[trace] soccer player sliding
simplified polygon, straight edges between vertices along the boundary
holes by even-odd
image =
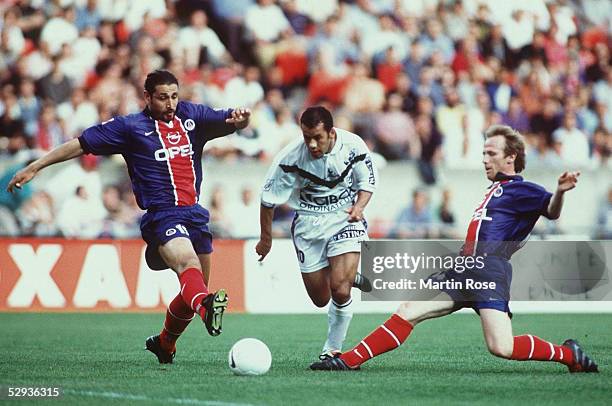
[[[122,154],[126,162],[133,189],[139,207],[147,211],[141,220],[141,234],[147,245],[145,257],[152,270],[172,269],[178,275],[181,289],[167,309],[164,326],[160,334],[149,337],[145,342],[146,349],[155,354],[160,363],[172,363],[176,352],[176,341],[197,313],[211,336],[218,336],[222,330],[222,316],[228,304],[228,297],[225,291],[209,292],[207,287],[211,266],[212,236],[208,228],[209,212],[198,203],[202,178],[202,151],[206,142],[244,128],[249,124],[250,110],[244,108],[216,110],[206,106],[178,100],[178,81],[170,71],[157,70],[148,74],[144,84],[145,109],[138,113],[114,118],[85,130],[81,136],[56,148],[14,175],[7,189],[20,188],[45,167],[89,153],[96,155]]]
[[[558,219],[563,205],[564,194],[576,187],[580,172],[565,172],[559,177],[557,189],[553,195],[537,184],[525,181],[518,175],[525,167],[525,145],[522,137],[518,132],[507,126],[495,125],[486,130],[483,157],[483,162],[487,178],[493,182],[472,217],[462,251],[465,256],[484,255],[485,268],[478,273],[467,271],[459,274],[451,270],[437,276],[440,281],[461,277],[487,282],[495,282],[496,289],[483,291],[443,290],[430,301],[409,301],[401,304],[395,314],[352,349],[335,357],[313,363],[310,368],[314,370],[356,370],[365,362],[379,355],[398,347],[407,339],[414,327],[420,322],[452,313],[464,307],[473,308],[480,316],[486,345],[491,354],[508,360],[557,362],[566,365],[570,372],[599,372],[596,363],[587,356],[576,340],[568,339],[561,345],[556,345],[531,334],[513,336],[510,310],[508,305],[512,270],[509,260],[520,244],[506,244],[502,242],[519,242],[526,239],[541,215],[551,219]]]

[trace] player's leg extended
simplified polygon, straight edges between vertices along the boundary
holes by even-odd
[[[204,254],[196,255],[191,241],[183,236],[171,240],[159,248],[160,254],[164,260],[179,276],[181,290],[180,294],[185,304],[201,317],[204,322],[209,333],[214,336],[221,333],[221,321],[223,313],[227,305],[227,296],[224,290],[213,293],[209,293],[206,282],[210,272],[210,254]]]
[[[428,319],[444,316],[455,311],[458,307],[446,293],[441,293],[429,301],[414,301],[402,303],[395,314],[361,341],[357,346],[336,358],[311,365],[311,369],[318,370],[346,370],[355,369],[370,359],[399,347],[408,337],[416,324]]]
[[[327,339],[323,348],[323,354],[330,354],[341,351],[353,314],[352,301],[350,294],[357,271],[360,256],[360,252],[349,252],[329,258],[330,266],[329,280],[329,285],[332,299],[328,311],[328,332]]]
[[[507,313],[494,309],[479,309],[484,335],[488,350],[495,356],[507,359],[523,361],[531,360],[538,361],[551,361],[561,363],[567,366],[571,372],[598,372],[597,366],[584,352],[575,340],[568,340],[562,345],[556,345],[533,335],[528,335],[513,336],[511,322]]]

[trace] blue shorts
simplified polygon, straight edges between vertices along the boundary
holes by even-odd
[[[190,239],[197,254],[208,254],[213,251],[212,242],[212,235],[209,230],[208,225],[210,216],[208,210],[197,204],[192,206],[178,206],[165,209],[151,209],[142,217],[140,225],[142,238],[147,244],[145,255],[148,267],[154,270],[161,270],[169,268],[158,252],[158,248],[174,238],[183,237]]]
[[[504,258],[493,256],[484,257],[484,267],[481,269],[468,269],[460,273],[454,270],[445,271],[432,275],[432,278],[437,281],[449,281],[460,282],[463,289],[451,289],[443,288],[441,290],[448,294],[456,304],[458,309],[467,307],[474,309],[478,314],[480,309],[495,309],[507,313],[511,315],[509,306],[510,294],[510,289],[512,277],[512,267],[509,261]],[[490,288],[492,282],[495,282],[495,287],[486,289],[470,288],[466,288],[468,282],[472,285],[480,283],[487,283]]]

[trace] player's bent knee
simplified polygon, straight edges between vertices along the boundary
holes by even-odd
[[[350,298],[351,284],[346,283],[344,284],[332,285],[331,288],[331,295],[336,301],[345,302]]]
[[[186,269],[195,268],[201,271],[201,264],[197,258],[186,257],[184,258],[180,258],[173,264],[168,264],[179,274],[183,273]]]
[[[489,352],[493,355],[500,358],[509,359],[511,358],[513,348],[499,343],[491,343],[487,345]]]
[[[311,299],[313,303],[316,307],[321,308],[325,307],[329,303],[330,297],[328,296],[326,297],[311,297]]]

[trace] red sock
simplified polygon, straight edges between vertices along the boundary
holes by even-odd
[[[413,328],[412,324],[402,318],[395,313],[386,322],[361,341],[361,343],[348,352],[341,354],[340,358],[350,367],[353,368],[358,366],[370,359],[381,354],[399,347],[407,338],[410,334]]]
[[[514,336],[514,345],[511,359],[525,361],[525,360],[554,361],[559,362],[569,366],[574,363],[574,359],[572,351],[568,348],[560,345],[555,345],[536,336],[530,335]]]
[[[187,327],[195,315],[192,309],[187,306],[179,293],[168,306],[165,319],[164,326],[160,334],[161,345],[163,349],[169,352],[174,351],[175,345],[179,337]]]
[[[209,293],[203,278],[202,272],[196,268],[187,268],[179,277],[181,288],[181,295],[186,305],[203,318],[204,318],[205,309],[201,304],[203,299]]]

